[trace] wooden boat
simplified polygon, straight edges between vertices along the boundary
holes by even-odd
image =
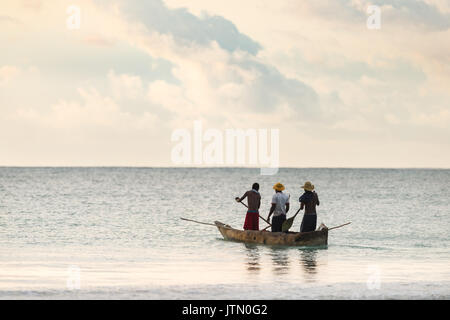
[[[279,232],[259,231],[251,230],[241,230],[235,229],[230,226],[218,221],[215,221],[215,225],[226,240],[232,240],[241,242],[272,245],[295,246],[323,246],[328,244],[328,228],[325,227],[318,231],[306,232],[301,233],[299,232],[289,232],[285,233]]]

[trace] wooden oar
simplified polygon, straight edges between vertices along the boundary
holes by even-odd
[[[293,217],[289,218],[283,222],[282,227],[282,232],[285,232],[289,230],[292,226],[294,220],[297,215],[300,211],[300,207]]]
[[[261,216],[260,214],[259,217],[260,218],[268,224],[270,225],[268,226],[272,226],[272,224]],[[244,203],[240,201],[237,201],[246,207],[248,208],[248,206]],[[235,200],[238,199],[240,198],[235,198]]]
[[[193,220],[181,217],[181,221],[182,220],[188,221],[200,224],[215,226],[216,226],[215,224],[203,222]]]
[[[349,224],[351,224],[351,222],[347,222],[349,223],[346,223],[342,225],[330,228],[327,230],[329,231],[333,229],[339,228]]]
[[[351,224],[351,222],[349,222],[342,225],[333,227],[332,228],[328,228],[328,231],[330,231],[330,230],[338,228]],[[263,231],[267,229],[268,227],[269,229],[269,226],[261,230]]]

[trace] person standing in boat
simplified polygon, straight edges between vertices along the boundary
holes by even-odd
[[[284,184],[278,183],[273,186],[275,193],[272,198],[271,206],[269,214],[267,220],[270,221],[270,217],[273,213],[272,224],[272,229],[271,227],[272,232],[282,232],[282,227],[283,223],[286,219],[286,215],[289,210],[289,196],[281,191],[285,190]]]
[[[235,199],[238,203],[247,198],[248,204],[248,209],[245,220],[244,226],[244,230],[259,230],[259,210],[261,202],[261,197],[259,191],[259,183],[254,183],[251,190],[247,191],[241,198],[237,197]]]
[[[305,212],[303,218],[300,228],[300,232],[306,232],[315,231],[316,227],[317,219],[316,207],[320,204],[318,195],[314,190],[314,185],[310,181],[306,181],[302,187],[304,191],[303,195],[300,196],[299,201],[301,203],[300,210],[304,210],[302,209],[305,208]]]

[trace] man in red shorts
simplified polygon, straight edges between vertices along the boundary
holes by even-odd
[[[247,197],[248,205],[248,209],[245,220],[244,226],[244,230],[259,230],[259,210],[261,202],[261,197],[259,193],[259,183],[254,183],[251,190],[247,191],[241,198],[237,197],[235,201],[240,202]]]

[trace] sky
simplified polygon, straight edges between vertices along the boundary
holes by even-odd
[[[331,1],[201,0],[46,0],[1,1],[0,10],[0,166],[174,166],[171,156],[175,143],[172,139],[173,131],[184,129],[193,132],[194,122],[201,121],[203,128],[224,132],[228,129],[279,130],[279,164],[284,167],[413,167],[450,168],[450,0],[335,0]],[[368,29],[369,5],[380,7],[380,29]],[[70,28],[74,12],[68,9],[71,5],[80,9],[80,28]]]

